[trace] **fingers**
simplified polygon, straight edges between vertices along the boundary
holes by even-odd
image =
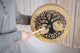
[[[29,35],[30,37],[35,35],[32,34],[32,33],[26,32],[28,36]]]
[[[23,30],[22,32],[21,30],[22,36],[21,41],[24,41],[28,39],[32,36],[34,35],[30,33]]]

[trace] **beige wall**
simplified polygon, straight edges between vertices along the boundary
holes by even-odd
[[[18,9],[21,14],[28,15],[32,15],[35,10],[40,6],[44,4],[53,3],[53,4],[57,4],[65,8],[68,12],[71,18],[71,28],[70,32],[66,38],[63,40],[59,42],[69,47],[80,48],[80,9],[79,11],[80,7],[80,0],[16,0],[17,2]]]

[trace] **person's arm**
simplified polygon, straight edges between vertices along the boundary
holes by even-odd
[[[18,10],[17,1],[15,7],[15,13],[16,11],[15,15],[16,19],[16,24],[29,25],[30,25],[31,15],[27,15],[21,14],[22,13]]]
[[[15,15],[16,19],[16,24],[29,25],[30,23],[31,16],[29,15],[24,15],[20,13],[17,7],[17,5],[15,5],[15,13],[16,11]],[[28,39],[32,36],[34,35],[30,33],[23,30],[22,32],[21,30],[22,36],[21,41],[24,41]],[[17,4],[17,3],[16,2],[16,4]]]

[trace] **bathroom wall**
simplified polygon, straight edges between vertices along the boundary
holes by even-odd
[[[80,48],[79,50],[80,46],[80,9],[79,11],[80,7],[80,0],[16,0],[17,5],[18,9],[18,10],[20,13],[20,15],[24,15],[21,17],[27,18],[25,17],[29,18],[31,17],[27,17],[28,15],[31,16],[33,13],[39,6],[50,3],[57,4],[65,8],[69,14],[71,19],[71,29],[69,33],[65,39],[59,42],[53,43],[46,43],[39,40],[34,36],[24,42],[20,42],[21,46],[21,49],[22,53],[80,53]],[[31,32],[31,30],[30,25],[17,25],[18,30],[27,30],[25,31]]]
[[[26,18],[27,15],[30,15],[31,16],[36,9],[42,5],[52,3],[53,4],[57,4],[65,8],[69,14],[71,19],[71,29],[69,33],[65,39],[59,42],[69,47],[78,48],[80,48],[80,14],[79,16],[80,12],[80,9],[79,11],[80,7],[80,0],[16,0],[17,4],[18,10],[20,13],[21,14],[26,16],[22,16]]]

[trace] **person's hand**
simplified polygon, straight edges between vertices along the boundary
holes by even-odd
[[[25,31],[21,31],[22,35],[21,41],[24,41],[28,39],[32,36],[34,35],[30,33]]]

